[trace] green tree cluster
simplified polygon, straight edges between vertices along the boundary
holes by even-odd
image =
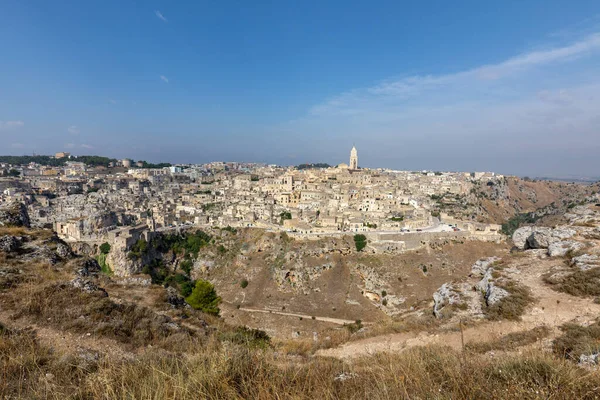
[[[221,302],[221,298],[217,294],[214,287],[210,282],[200,279],[195,282],[196,284],[190,295],[186,298],[186,302],[195,309],[200,310],[208,314],[218,315],[220,311],[218,307]]]
[[[356,248],[356,250],[360,252],[361,251],[366,247],[367,243],[367,239],[365,235],[361,234],[355,234],[354,236],[354,240]]]

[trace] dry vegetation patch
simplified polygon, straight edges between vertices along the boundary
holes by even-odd
[[[503,319],[512,320],[519,320],[529,305],[533,303],[534,299],[529,288],[510,280],[498,284],[499,287],[509,292],[508,296],[501,299],[493,305],[484,308],[484,311],[488,319],[493,320],[499,320]]]
[[[529,330],[510,333],[492,341],[484,342],[471,342],[466,344],[466,349],[477,353],[485,353],[491,351],[512,351],[519,347],[530,345],[546,337],[550,334],[550,329],[545,326],[541,326]]]

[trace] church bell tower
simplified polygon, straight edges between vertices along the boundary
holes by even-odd
[[[358,168],[358,157],[356,149],[354,145],[350,153],[350,158],[349,169],[353,170],[357,170]]]

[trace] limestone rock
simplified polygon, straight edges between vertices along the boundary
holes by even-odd
[[[58,243],[57,245],[56,252],[58,256],[64,259],[72,256],[72,252],[70,247],[67,244],[63,243]]]
[[[581,270],[588,270],[593,268],[600,267],[600,256],[593,254],[583,254],[583,255],[572,258],[572,264]]]
[[[491,306],[509,295],[509,292],[504,289],[497,286],[492,282],[490,282],[484,297],[488,306]]]
[[[80,267],[76,270],[76,274],[80,277],[89,277],[95,275],[101,271],[101,267],[95,259],[89,258],[83,261]]]
[[[514,246],[520,250],[524,250],[526,247],[527,240],[533,231],[533,227],[527,226],[517,229],[513,234],[512,238]]]
[[[30,227],[30,221],[26,205],[20,202],[16,202],[0,207],[0,226],[7,226]]]
[[[484,276],[489,267],[495,262],[500,260],[500,258],[498,257],[490,257],[486,258],[483,258],[475,262],[471,269],[471,275],[478,276]]]
[[[579,364],[585,366],[595,366],[598,364],[598,360],[600,355],[599,353],[595,353],[591,354],[581,354],[579,360]]]
[[[69,283],[74,287],[79,289],[87,293],[95,293],[99,294],[103,297],[109,297],[105,289],[101,288],[90,280],[85,279],[81,277],[76,277]]]
[[[6,235],[1,237],[0,238],[0,251],[2,251],[8,253],[17,251],[20,247],[22,241],[20,237]]]
[[[453,290],[454,289],[452,285],[445,282],[433,295],[434,305],[433,312],[436,318],[442,318],[442,310],[448,305],[456,304],[460,302],[460,297],[458,293]]]
[[[185,307],[186,305],[185,299],[181,296],[179,294],[176,289],[172,287],[168,287],[166,290],[166,294],[167,296],[166,301],[170,304],[172,308],[178,308]]]
[[[548,255],[551,257],[561,257],[566,255],[570,251],[575,251],[580,249],[585,246],[580,242],[569,240],[565,241],[559,241],[551,243],[548,247]]]

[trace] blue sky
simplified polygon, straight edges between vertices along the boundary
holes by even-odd
[[[361,166],[404,169],[485,170],[524,175],[600,175],[600,1],[482,1],[226,1],[33,1],[0,0],[0,154],[49,154],[58,151],[173,162],[204,162],[216,160],[259,161],[287,164],[307,162],[345,163],[353,143],[358,147]]]

